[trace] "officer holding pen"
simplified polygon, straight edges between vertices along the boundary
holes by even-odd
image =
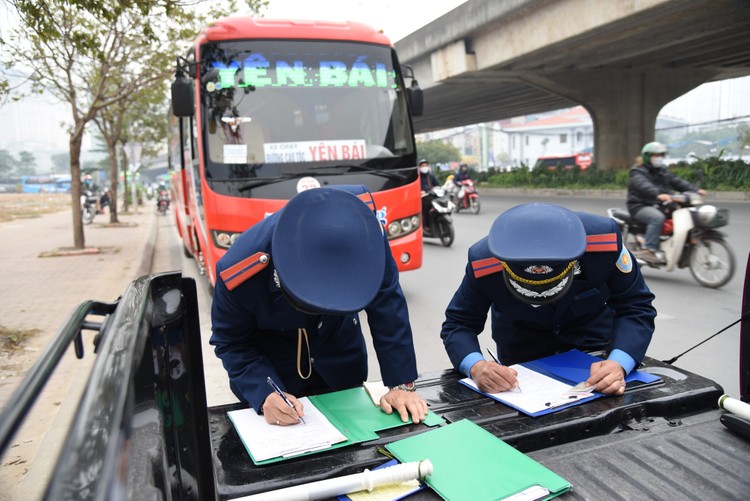
[[[265,416],[267,423],[279,425],[297,424],[304,415],[304,409],[297,397],[317,394],[360,386],[367,379],[368,359],[358,314],[363,309],[366,313],[384,384],[391,389],[380,400],[381,409],[387,413],[398,412],[403,421],[421,422],[427,414],[427,405],[415,391],[414,381],[417,377],[416,359],[406,303],[398,279],[398,271],[382,228],[373,211],[372,197],[363,187],[338,187],[311,188],[298,194],[282,209],[244,232],[217,264],[217,276],[212,307],[212,335],[210,340],[229,375],[231,389],[237,397]],[[372,203],[370,208],[355,193]]]
[[[608,359],[592,365],[587,383],[599,392],[618,395],[624,392],[626,375],[640,364],[652,337],[656,312],[651,303],[654,297],[646,285],[637,264],[624,246],[617,225],[609,218],[571,211],[560,206],[538,203],[515,206],[499,216],[494,222],[488,235],[469,249],[469,260],[463,280],[446,310],[441,336],[450,359],[456,369],[475,380],[482,391],[493,393],[518,387],[517,373],[507,366],[578,348],[584,351],[606,350]],[[496,344],[499,363],[484,360],[477,338],[484,328],[488,312],[491,311],[492,337]]]

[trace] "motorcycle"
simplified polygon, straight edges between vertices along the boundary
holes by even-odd
[[[719,209],[712,205],[704,205],[701,196],[695,193],[686,193],[672,196],[672,201],[663,205],[667,217],[662,229],[658,255],[662,258],[659,263],[648,263],[638,258],[638,253],[645,248],[645,235],[646,225],[633,219],[626,209],[610,208],[606,211],[610,217],[616,221],[621,231],[624,244],[640,265],[672,271],[676,268],[688,267],[695,280],[704,287],[717,288],[726,284],[732,277],[736,268],[734,253],[725,239],[725,235],[716,229],[728,224],[729,213],[727,209]]]
[[[443,246],[448,247],[452,245],[455,237],[452,221],[450,214],[454,211],[455,205],[450,199],[444,188],[437,186],[422,196],[427,198],[431,206],[429,212],[428,221],[423,221],[423,236],[430,238],[439,238]]]
[[[97,205],[98,199],[91,191],[85,190],[80,198],[81,207],[82,211],[82,220],[83,224],[90,224],[93,222],[94,218],[97,213]]]
[[[474,182],[470,179],[466,179],[465,181],[457,183],[458,188],[458,193],[452,195],[455,197],[454,202],[456,206],[456,213],[462,209],[470,209],[471,213],[478,214],[480,210],[480,204],[479,195]]]
[[[170,200],[168,192],[165,190],[161,190],[158,195],[157,200],[157,208],[158,212],[162,215],[166,214],[166,213],[169,208]]]

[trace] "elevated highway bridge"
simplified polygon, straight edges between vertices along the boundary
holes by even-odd
[[[416,132],[424,132],[582,105],[587,109],[595,126],[595,161],[600,168],[626,167],[644,144],[654,139],[656,117],[664,105],[705,82],[750,75],[750,0],[470,0],[396,43],[401,63],[411,66],[425,96],[425,115],[414,118]]]

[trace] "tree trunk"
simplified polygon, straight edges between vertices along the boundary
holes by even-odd
[[[128,180],[128,175],[129,171],[128,166],[128,161],[127,154],[123,152],[122,159],[122,165],[121,170],[123,173],[124,184],[123,195],[123,209],[124,213],[129,211],[128,192],[129,185]]]
[[[117,161],[116,148],[116,144],[108,144],[108,150],[110,162],[110,177],[111,181],[110,190],[110,204],[109,208],[110,212],[110,223],[115,224],[119,222],[118,218],[117,205],[118,184],[119,182]]]
[[[82,219],[81,194],[81,175],[80,156],[82,140],[83,128],[80,126],[75,128],[69,139],[70,161],[72,208],[73,233],[74,249],[85,249],[85,242]]]

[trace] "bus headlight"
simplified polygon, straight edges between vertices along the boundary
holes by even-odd
[[[220,248],[225,249],[229,249],[234,243],[241,233],[237,232],[232,232],[216,230],[212,230],[211,232],[213,239],[215,245]]]
[[[392,221],[388,225],[387,229],[388,235],[388,239],[391,240],[395,238],[399,238],[416,231],[420,225],[420,219],[419,215],[414,215]]]

